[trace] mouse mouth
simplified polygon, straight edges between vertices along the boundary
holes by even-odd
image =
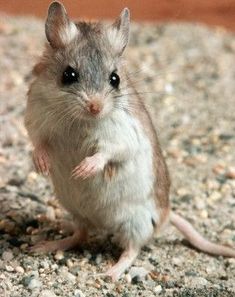
[[[86,113],[85,117],[89,120],[97,120],[101,119],[105,117],[105,113],[101,111],[99,112],[92,112],[86,111]]]

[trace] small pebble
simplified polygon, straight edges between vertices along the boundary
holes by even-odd
[[[32,182],[36,180],[38,175],[36,172],[33,171],[29,173],[27,177],[27,180],[30,182]]]
[[[216,164],[213,168],[213,172],[216,174],[223,174],[225,169],[225,165],[223,164]]]
[[[97,279],[93,285],[95,288],[100,289],[102,285],[101,284]]]
[[[162,289],[161,285],[157,285],[154,289],[154,293],[159,294],[162,290]]]
[[[96,256],[95,263],[98,265],[100,265],[102,261],[102,256],[103,255],[99,254]]]
[[[7,233],[12,234],[15,229],[16,225],[15,227],[15,223],[7,220],[3,220],[1,221],[0,222],[0,230],[4,230]]]
[[[129,273],[125,275],[125,279],[127,283],[131,283],[131,281],[132,279],[130,274]]]
[[[208,282],[205,278],[201,277],[190,277],[189,281],[190,285],[194,288],[198,288],[206,286],[208,283]]]
[[[15,271],[14,270],[14,268],[12,266],[8,265],[5,266],[6,270],[6,271],[11,272]]]
[[[52,264],[51,266],[52,270],[57,270],[58,269],[58,265],[56,264]]]
[[[172,257],[172,262],[175,266],[179,266],[182,265],[182,259],[178,258],[179,257],[174,257],[173,259]]]
[[[178,148],[172,147],[173,148],[169,148],[167,151],[168,155],[175,159],[181,158],[182,156],[182,150],[181,152]]]
[[[215,191],[213,192],[212,192],[210,196],[209,195],[208,200],[212,201],[213,202],[220,200],[222,197],[220,193],[220,192]]]
[[[74,293],[74,297],[85,297],[84,293],[80,290],[78,289],[76,289]]]
[[[23,267],[19,266],[18,266],[15,268],[16,272],[22,273],[22,275],[25,271]]]
[[[189,194],[189,193],[188,189],[184,188],[180,188],[177,190],[177,194],[180,196],[184,196]]]
[[[74,265],[73,261],[71,259],[67,259],[66,262],[66,264],[68,268],[72,268]]]
[[[140,277],[138,275],[134,277],[133,276],[131,283],[133,284],[137,284],[141,282],[142,281]]]
[[[28,247],[29,246],[28,243],[24,243],[20,245],[20,249],[22,250],[26,250]]]
[[[26,287],[28,287],[29,284],[32,279],[32,276],[26,276],[22,278],[21,283]]]
[[[45,269],[49,269],[50,266],[49,265],[48,261],[44,260],[45,261],[41,261],[40,266]],[[55,263],[54,265],[56,265]],[[53,268],[53,270],[54,270],[54,269]]]
[[[81,271],[81,269],[80,265],[76,265],[71,267],[70,266],[69,271],[74,275],[78,275],[79,271]]]
[[[38,264],[34,265],[32,263],[33,269],[37,269],[35,270],[31,272],[31,277],[34,278],[38,278],[39,276],[39,274],[38,269],[37,271]]]
[[[208,266],[207,268],[206,266],[206,270],[207,274],[211,274],[215,271],[215,267]]]
[[[0,274],[0,279],[5,280],[6,278],[6,276],[4,274]]]
[[[166,83],[165,86],[165,90],[167,94],[172,94],[174,89],[173,88],[172,84],[170,83]]]
[[[43,290],[39,295],[39,297],[56,297],[55,293],[53,291],[47,290]]]
[[[28,287],[30,290],[34,290],[36,288],[40,288],[42,285],[42,283],[40,282],[41,281],[35,278],[34,278],[32,279],[31,279],[28,285]]]
[[[235,266],[235,258],[230,258],[226,261],[230,262],[228,263]]]
[[[204,211],[203,209],[200,213],[200,217],[204,219],[208,218],[208,214],[207,210],[204,209]]]
[[[11,261],[14,257],[12,252],[10,251],[4,251],[2,255],[2,259],[5,261]]]
[[[208,189],[213,190],[218,190],[220,185],[216,180],[209,180],[208,179],[207,184]]]
[[[40,276],[42,278],[46,277],[46,274],[45,273],[41,273]]]
[[[52,206],[48,206],[47,208],[46,215],[49,220],[54,221],[55,221],[55,212],[53,207]]]
[[[200,210],[204,210],[206,208],[206,204],[204,200],[201,199],[201,197],[197,197],[197,195],[194,199],[195,201],[195,205],[196,209]]]
[[[54,255],[55,260],[60,260],[64,259],[64,255],[63,251],[58,250],[55,255],[55,257]]]
[[[60,276],[67,281],[72,282],[70,283],[75,283],[76,281],[76,276],[69,272],[65,269],[64,269],[60,271]]]
[[[129,273],[131,277],[132,280],[133,278],[137,277],[141,280],[144,280],[145,276],[150,272],[148,271],[144,268],[142,267],[138,267],[132,266],[130,269]]]
[[[230,167],[226,173],[225,175],[226,177],[231,179],[235,179],[235,167]]]
[[[89,261],[92,257],[91,253],[86,250],[84,250],[84,255]]]

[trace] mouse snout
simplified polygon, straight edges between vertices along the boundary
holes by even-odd
[[[94,101],[94,99],[90,101],[87,106],[87,110],[92,114],[94,115],[98,115],[102,110],[103,109],[103,105],[99,100],[95,99]]]

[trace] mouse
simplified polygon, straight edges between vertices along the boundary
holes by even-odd
[[[115,265],[108,269],[105,274],[115,281],[131,266],[144,246],[170,221],[195,248],[209,254],[235,257],[235,250],[231,247],[225,246],[211,242],[198,233],[190,223],[171,209],[169,197],[170,187],[170,179],[167,167],[150,114],[146,108],[144,100],[136,91],[125,67],[124,54],[129,39],[130,23],[130,11],[126,7],[111,25],[100,22],[73,22],[69,17],[63,4],[57,1],[50,4],[45,25],[46,45],[41,57],[33,69],[34,79],[29,88],[25,116],[25,126],[33,146],[33,161],[38,172],[50,176],[56,196],[62,205],[71,215],[73,226],[73,234],[60,240],[40,242],[32,248],[34,252],[53,252],[57,250],[67,250],[73,248],[87,240],[90,232],[113,234],[115,240],[122,249],[120,257]]]

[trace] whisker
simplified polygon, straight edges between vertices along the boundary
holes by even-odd
[[[165,92],[140,92],[136,91],[135,93],[135,91],[131,93],[127,93],[113,96],[113,98],[119,98],[127,96],[138,95],[152,94],[159,95],[164,95],[167,93]]]
[[[153,79],[159,77],[161,77],[162,74],[161,73],[159,74],[158,72],[158,74],[150,76],[148,76],[134,80],[131,78],[127,76],[125,79],[126,85],[118,89],[121,91],[124,89],[122,88],[131,87],[129,88],[135,87],[141,83],[145,83],[146,78],[150,78]],[[172,73],[170,74],[176,73],[179,71],[177,70],[170,70],[172,71],[168,71],[167,74]]]

